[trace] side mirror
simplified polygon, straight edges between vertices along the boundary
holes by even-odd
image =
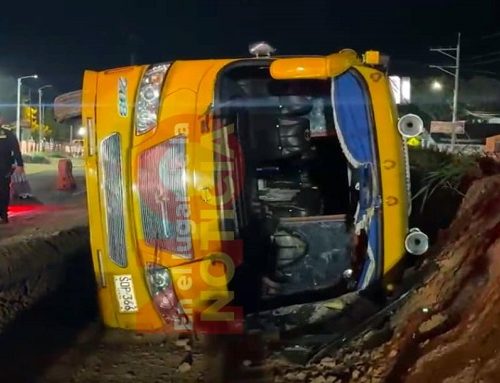
[[[337,76],[348,70],[351,66],[362,64],[355,51],[347,49],[340,52],[324,57],[285,58],[276,60],[271,64],[270,71],[272,78],[279,80],[302,79],[325,79]]]

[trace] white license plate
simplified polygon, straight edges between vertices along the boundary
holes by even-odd
[[[114,278],[115,285],[115,289],[119,305],[119,309],[120,313],[134,313],[138,311],[137,303],[133,284],[132,275],[115,275]]]

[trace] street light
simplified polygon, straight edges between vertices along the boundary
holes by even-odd
[[[20,127],[21,111],[21,90],[22,80],[32,78],[37,79],[39,75],[35,74],[34,75],[24,76],[17,78],[17,111],[16,130],[16,134],[19,141],[21,140],[21,131]]]
[[[86,134],[86,128],[82,126],[82,128],[81,126],[78,130],[78,134],[80,137],[84,137]]]
[[[433,81],[431,85],[431,89],[434,91],[441,91],[443,88],[442,83],[438,82],[440,81],[434,80],[436,81]]]
[[[48,84],[38,88],[39,104],[39,150],[42,151],[43,130],[44,122],[44,112],[45,108],[42,106],[42,102],[43,90],[44,89],[52,87],[52,85]]]

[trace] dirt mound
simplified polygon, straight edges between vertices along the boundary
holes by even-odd
[[[305,381],[318,383],[349,382],[496,382],[500,381],[500,278],[500,174],[478,180],[470,187],[454,221],[446,232],[441,233],[437,253],[431,258],[436,264],[436,271],[431,273],[421,287],[414,291],[406,303],[392,316],[388,336],[383,344],[369,349],[368,338],[360,339],[337,353],[305,368],[283,364],[275,371],[275,381]]]
[[[496,354],[500,341],[500,176],[496,175],[478,181],[470,188],[455,220],[443,237],[442,249],[437,258],[439,269],[394,318],[396,325],[395,337],[383,348],[395,357],[386,359],[382,362],[387,366],[387,380],[397,382],[453,382],[498,381],[500,377],[500,356]]]

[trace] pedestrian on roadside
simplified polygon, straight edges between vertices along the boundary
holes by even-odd
[[[10,189],[11,177],[13,173],[20,174],[24,174],[24,164],[20,149],[19,142],[17,138],[11,130],[7,127],[2,125],[2,120],[0,116],[0,223],[8,223],[8,208],[10,200]]]

